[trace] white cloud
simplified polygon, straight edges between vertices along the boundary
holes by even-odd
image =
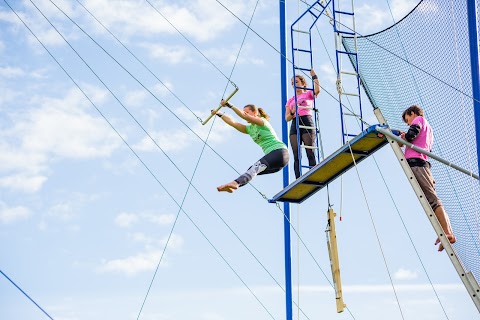
[[[162,84],[156,84],[154,87],[153,92],[158,94],[162,96],[165,96],[169,94],[174,91],[174,87],[172,83],[169,81],[161,81],[163,82],[163,86]]]
[[[138,217],[136,214],[128,213],[120,213],[115,219],[115,224],[116,224],[121,227],[129,227],[131,226],[138,221]]]
[[[192,52],[189,47],[174,45],[175,46],[164,44],[166,45],[160,44],[149,44],[145,43],[141,46],[148,50],[149,54],[152,58],[160,60],[163,62],[167,62],[171,64],[182,64],[191,62],[194,60],[191,58]]]
[[[336,75],[336,71],[335,69],[330,62],[325,62],[319,66],[319,70],[317,72],[318,75],[321,79],[321,85],[324,86],[323,82],[326,82],[327,86],[333,86],[335,87],[337,77]]]
[[[168,239],[168,235],[162,239],[158,239],[157,237],[152,237],[142,232],[135,232],[128,235],[129,239],[135,242],[144,244],[146,250],[155,250],[155,248],[161,247],[163,251]],[[172,233],[168,242],[168,248],[169,252],[178,251],[183,247],[184,242],[184,238],[174,233]]]
[[[32,174],[30,173],[19,173],[17,174],[13,174],[0,178],[0,187],[2,187],[10,189],[24,192],[28,193],[32,193],[36,192],[40,190],[47,178],[46,176]]]
[[[129,235],[129,238],[134,241],[144,245],[145,251],[128,257],[104,261],[98,270],[102,272],[117,272],[129,275],[134,275],[141,272],[154,270],[158,264],[160,258],[169,236],[167,236],[160,240],[149,236],[142,232],[137,232]],[[183,237],[174,233],[172,233],[168,242],[168,253],[177,252],[183,247],[184,241]],[[166,268],[169,264],[168,259],[165,254],[162,259],[161,266]],[[156,249],[160,246],[160,250]]]
[[[22,143],[24,148],[41,153],[50,153],[67,158],[85,158],[104,157],[109,156],[118,145],[112,131],[102,119],[98,117],[94,117],[86,112],[80,107],[81,101],[74,96],[68,96],[64,99],[45,99],[41,108],[31,110],[27,119],[15,125],[14,131],[23,135],[23,139]]]
[[[129,236],[133,241],[148,244],[149,244],[155,241],[150,237],[148,237],[145,233],[139,232],[135,232],[137,233],[130,234]]]
[[[174,219],[175,219],[175,215],[171,214],[158,214],[146,213],[138,214],[122,212],[115,219],[115,224],[121,227],[131,227],[133,224],[138,223],[142,220],[148,222],[149,224],[166,225],[173,223]]]
[[[9,79],[13,78],[20,77],[25,75],[25,71],[20,68],[16,67],[12,67],[6,66],[8,67],[0,67],[0,77],[11,78]]]
[[[140,253],[136,255],[121,259],[116,259],[104,262],[100,268],[99,266],[99,271],[106,272],[116,272],[123,273],[129,275],[134,275],[140,272],[149,271],[154,270],[158,263],[161,253],[160,251],[152,251],[150,252]]]
[[[0,110],[9,103],[15,101],[18,97],[22,95],[22,93],[18,91],[13,90],[4,86],[0,85]]]
[[[29,4],[21,8],[15,8],[16,12],[42,42],[47,46],[53,46],[66,45],[65,41],[60,36],[37,10],[37,9]],[[72,34],[78,31],[57,8],[48,1],[40,1],[36,3],[39,8],[52,22],[66,38],[72,39]],[[40,48],[38,42],[24,26],[15,14],[8,9],[8,11],[0,12],[0,19],[9,22],[18,27],[14,32],[21,32],[26,35],[30,44],[36,48]],[[74,20],[76,17],[71,1],[56,1],[57,6],[61,8],[68,15]],[[44,52],[42,47],[41,52]]]
[[[54,2],[57,5],[55,6],[48,0],[42,0],[36,2],[37,5],[47,17],[55,18],[58,20],[62,19],[66,19],[64,15],[57,8],[59,8],[72,18],[76,16],[72,1],[66,0],[58,0]],[[32,11],[35,10],[36,9],[32,7]]]
[[[194,139],[190,133],[185,130],[178,130],[174,131],[170,130],[166,130],[164,131],[150,132],[150,135],[155,141],[165,152],[178,151],[186,149]],[[159,149],[156,144],[146,135],[134,148],[141,151],[154,151]]]
[[[0,222],[4,224],[12,223],[19,220],[24,220],[31,216],[31,213],[29,209],[25,207],[21,206],[11,207],[7,207],[5,203],[1,202],[0,203]]]
[[[56,204],[49,209],[49,215],[58,219],[66,221],[71,220],[75,215],[75,210],[72,204],[73,203],[66,202],[63,202]]]
[[[8,7],[8,11],[6,10],[4,10],[0,11],[0,21],[3,21],[13,23],[20,23],[17,17],[13,14],[9,8]]]
[[[392,12],[396,22],[400,20],[412,10],[419,2],[418,0],[394,0],[391,2]]]
[[[394,279],[401,280],[410,280],[418,278],[418,274],[415,272],[414,271],[402,268],[401,268],[395,272],[394,275]]]
[[[137,90],[133,91],[129,91],[125,96],[124,100],[126,105],[138,107],[137,106],[141,106],[149,94],[146,90]]]
[[[74,89],[66,93],[65,97],[53,98],[34,96],[29,103],[35,107],[28,109],[20,108],[12,110],[11,119],[12,126],[0,128],[0,160],[2,164],[0,171],[3,175],[0,179],[0,186],[31,192],[38,191],[46,180],[50,166],[53,162],[66,158],[74,159],[105,158],[110,156],[114,150],[118,148],[121,142],[111,129],[106,124],[102,118],[92,116],[86,111],[87,103],[84,96]],[[103,101],[105,93],[91,87],[86,90],[94,101]]]
[[[121,30],[122,37],[136,36],[141,35],[145,37],[157,35],[163,33],[177,35],[175,28],[188,38],[193,38],[197,41],[206,41],[214,39],[221,33],[232,26],[236,20],[214,0],[200,0],[190,1],[180,4],[167,1],[156,2],[155,9],[146,3],[139,4],[138,1],[119,1],[113,2],[105,0],[89,0],[84,2],[85,7],[89,9],[100,21],[110,29]],[[224,1],[226,6],[237,14],[243,13],[249,6],[243,2]],[[166,21],[163,17],[167,17],[170,23]],[[132,16],[141,18],[132,19]],[[170,24],[171,22],[175,27],[174,29]]]
[[[357,29],[362,34],[367,34],[379,31],[394,24],[392,17],[393,16],[396,23],[403,18],[418,4],[418,0],[392,0],[390,3],[391,12],[387,5],[381,7],[377,5],[367,3],[356,7],[355,12],[357,19],[356,23]]]
[[[190,127],[188,130],[183,124],[179,124],[173,129],[167,129],[160,131],[149,130],[149,134],[162,149],[168,154],[168,152],[175,152],[188,149],[194,143],[203,143],[199,137],[205,141],[210,129],[209,125],[202,125],[197,118],[197,116],[204,120],[210,115],[210,110],[198,111],[191,111],[184,107],[174,109],[175,115]],[[209,137],[208,143],[210,144],[225,141],[233,133],[230,127],[222,121],[217,121]],[[149,136],[144,136],[133,148],[136,150],[147,152],[157,151],[158,147],[153,143]]]
[[[145,214],[144,217],[149,221],[156,224],[161,225],[167,225],[173,223],[173,222],[175,219],[175,215],[173,214]]]
[[[357,29],[362,34],[366,34],[379,31],[386,26],[387,19],[391,17],[389,11],[375,5],[366,3],[356,7],[355,12],[357,19],[356,23]]]
[[[40,31],[41,32],[36,32],[36,35],[43,44],[44,45],[48,47],[51,46],[59,46],[66,45],[66,43],[56,30],[52,29],[50,25],[43,28],[46,28]],[[29,34],[29,41],[32,46],[40,46],[39,41]],[[27,21],[27,25],[35,24],[33,23],[35,22],[28,23]],[[43,52],[44,48],[41,48],[41,52]],[[63,37],[67,38],[65,35]]]
[[[47,77],[46,72],[47,74],[48,70],[44,68],[42,69],[40,69],[34,70],[30,72],[30,76],[35,79],[46,79]]]
[[[174,233],[172,233],[169,240],[168,237],[166,237],[160,241],[161,246],[164,247],[168,239],[168,249],[171,250],[179,250],[183,247],[184,241],[183,237]]]
[[[225,47],[211,49],[203,51],[206,56],[215,61],[219,61],[223,64],[228,66],[232,66],[236,62],[237,65],[243,65],[247,64],[256,65],[264,65],[266,61],[256,56],[259,51],[254,49],[249,45],[247,44],[243,46],[239,56],[237,60],[237,58],[239,47],[237,46],[227,48]]]
[[[44,217],[52,220],[59,221],[65,223],[70,223],[74,220],[81,214],[82,210],[86,203],[92,202],[98,199],[98,195],[94,194],[87,194],[76,192],[70,192],[61,196],[62,200],[56,202],[49,208],[47,213]],[[80,230],[80,226],[74,224],[70,224],[69,227],[71,231],[76,231]],[[46,229],[48,226],[48,221],[44,219],[43,225],[39,226],[41,230],[42,229]]]

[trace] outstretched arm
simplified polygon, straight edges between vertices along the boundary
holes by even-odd
[[[314,84],[314,92],[316,98],[320,92],[320,83],[318,78],[313,68],[310,71],[310,73],[312,77]]]
[[[212,110],[212,114],[215,114],[221,118],[224,122],[241,132],[246,134],[247,133],[245,125],[237,122],[235,121],[229,116],[224,113],[217,112],[214,110]]]
[[[264,124],[263,119],[258,117],[252,116],[241,110],[236,107],[228,102],[226,102],[223,100],[222,99],[221,104],[226,106],[233,110],[239,117],[247,121],[247,122],[261,126],[265,125]]]

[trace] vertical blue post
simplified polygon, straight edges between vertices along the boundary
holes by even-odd
[[[281,88],[281,93],[282,127],[282,140],[288,147],[288,128],[287,123],[285,120],[285,107],[287,100],[287,76],[286,61],[287,57],[286,48],[286,0],[279,0],[280,28],[280,49],[281,53],[280,60],[281,70],[280,74]],[[284,241],[285,263],[285,281],[286,303],[286,320],[292,320],[292,287],[291,264],[291,250],[290,227],[290,206],[288,202],[284,202]],[[283,186],[284,188],[289,185],[289,178],[288,165],[283,170]]]
[[[468,22],[471,66],[472,82],[472,87],[473,101],[476,135],[477,159],[479,170],[480,168],[480,82],[479,59],[479,45],[478,41],[477,18],[477,11],[476,4],[477,0],[467,0]]]

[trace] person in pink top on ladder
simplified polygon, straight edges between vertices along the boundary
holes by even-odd
[[[405,151],[405,157],[438,220],[446,236],[451,243],[455,243],[456,241],[448,216],[440,199],[439,199],[435,190],[435,182],[430,170],[431,166],[426,155],[418,152],[406,146]],[[402,115],[402,120],[410,126],[407,132],[402,132],[400,137],[418,147],[430,152],[433,144],[433,134],[431,126],[424,117],[424,112],[419,106],[413,105],[405,110]],[[442,251],[444,248],[437,237],[435,245],[439,244],[438,251]]]
[[[299,115],[299,125],[313,127],[315,127],[312,112],[315,97],[320,93],[320,84],[317,76],[314,70],[312,68],[310,73],[314,82],[314,91],[304,89],[307,85],[306,79],[300,75],[296,75],[292,80],[292,86],[294,85],[293,81],[295,81],[297,99],[298,111],[295,102],[295,95],[287,101],[286,106],[285,118],[287,122],[292,121],[290,129],[290,144],[291,144],[294,156],[294,167],[295,177],[299,179],[300,173],[300,166],[299,155],[300,151],[298,147],[297,135],[298,135],[295,116]],[[306,146],[316,146],[316,133],[314,129],[300,128],[300,143]],[[316,161],[315,154],[313,149],[306,148],[306,152],[309,164],[312,167],[316,165]]]

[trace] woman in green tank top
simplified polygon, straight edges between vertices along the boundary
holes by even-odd
[[[222,118],[224,122],[236,129],[242,133],[250,135],[253,141],[261,147],[265,155],[251,166],[246,172],[236,179],[229,183],[217,187],[218,192],[225,191],[231,193],[240,187],[248,183],[257,175],[268,174],[280,171],[284,167],[288,164],[289,159],[289,155],[287,147],[277,136],[274,130],[268,121],[269,117],[262,108],[258,108],[252,104],[248,104],[241,110],[229,103],[222,100],[221,104],[230,108],[241,118],[247,121],[247,125],[237,122],[231,117],[223,113],[212,110],[213,113]]]

